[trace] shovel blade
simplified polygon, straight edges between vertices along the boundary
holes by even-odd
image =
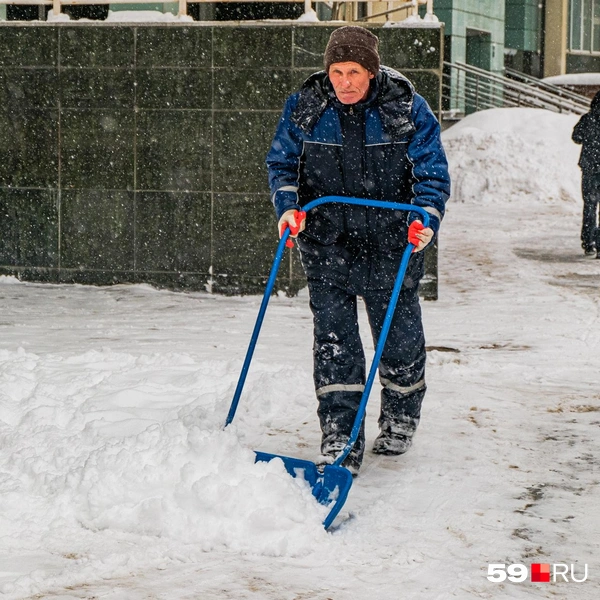
[[[313,462],[296,458],[256,451],[256,462],[268,462],[276,457],[282,460],[287,472],[293,477],[302,477],[311,486],[313,495],[319,503],[331,507],[323,523],[324,528],[328,529],[343,506],[347,498],[353,479],[349,470],[343,467],[335,465],[326,465],[322,474]]]

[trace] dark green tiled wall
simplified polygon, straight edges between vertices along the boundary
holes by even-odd
[[[207,110],[150,110],[138,112],[137,116],[136,135],[136,186],[138,190],[183,190],[208,191],[212,190],[211,177],[213,144],[212,139],[213,120],[212,113]]]
[[[428,102],[432,109],[437,112],[441,101],[441,89],[439,76],[435,72],[422,70],[412,70],[406,69],[402,71],[405,76],[411,80],[416,90],[427,99]]]
[[[322,54],[333,27],[327,24],[147,24],[41,23],[37,25],[0,23],[0,273],[14,273],[26,279],[103,284],[131,281],[232,293],[261,292],[267,279],[277,240],[264,160],[285,99],[313,72],[322,68]],[[435,109],[439,111],[440,29],[379,28],[382,62],[405,73]],[[277,285],[292,292],[305,284],[297,257],[284,260]]]
[[[268,193],[265,159],[279,118],[279,111],[225,111],[214,114],[214,138],[213,187],[214,191]]]
[[[11,112],[20,111],[24,108],[57,108],[59,97],[58,74],[55,68],[46,67],[25,69],[21,68],[0,67],[0,106]]]
[[[41,67],[45,66],[56,67],[58,54],[58,28],[51,28],[23,27],[8,25],[3,25],[0,35],[0,67]]]
[[[20,109],[9,104],[0,107],[0,187],[25,188],[58,188],[58,111],[30,108],[25,105]]]
[[[21,265],[32,267],[58,268],[58,211],[57,192],[49,190],[32,190],[0,188],[0,264]]]
[[[225,68],[215,70],[214,92],[214,105],[216,110],[228,110],[235,109],[254,110],[258,107],[273,110],[280,110],[287,96],[294,91],[292,85],[291,70],[281,68],[265,70],[261,69],[248,69]]]
[[[217,277],[215,284],[218,290],[226,292],[234,292],[252,284],[264,287],[277,242],[276,229],[268,194],[230,194],[220,193],[215,195],[213,220],[214,272],[222,277]]]
[[[61,113],[60,153],[61,157],[61,185],[65,188],[106,189],[115,189],[134,190],[134,128],[135,116],[133,112],[122,109],[83,109],[79,110],[65,109]]]
[[[138,68],[147,68],[168,67],[173,68],[206,67],[212,67],[213,27],[195,27],[183,26],[148,26],[135,28],[136,38],[136,64]]]
[[[278,28],[261,26],[251,27],[225,27],[213,29],[213,67],[218,68],[259,68],[266,69],[291,67],[293,28],[288,26]]]
[[[133,69],[67,68],[61,70],[59,77],[60,84],[57,88],[60,96],[60,101],[62,109],[122,109],[133,110],[135,101],[136,74]]]
[[[143,68],[136,70],[136,104],[139,109],[161,109],[165,110],[182,109],[211,109],[213,100],[213,71],[207,68],[197,69],[181,69],[161,68],[149,69]]]
[[[331,32],[336,28],[331,26],[323,26],[316,28],[305,28],[301,27],[294,30],[293,63],[294,68],[309,68],[312,72],[323,69],[323,54]],[[379,36],[380,29],[376,32]]]
[[[209,272],[211,251],[211,193],[177,192],[139,192],[136,197],[137,230],[136,235],[136,269],[145,272],[157,271],[164,272],[197,272],[205,274]]]
[[[440,29],[421,29],[418,35],[398,35],[394,28],[382,28],[378,33],[380,40],[380,54],[383,63],[399,70],[411,69],[415,70],[432,69],[439,69],[441,57]]]
[[[90,68],[99,67],[103,68],[132,67],[136,63],[135,48],[135,28],[123,26],[111,27],[91,27],[65,27],[59,29],[59,39],[60,43],[59,60],[60,66],[66,68]]]
[[[134,192],[91,189],[79,189],[77,190],[63,190],[61,196],[61,269],[120,271],[134,272]]]

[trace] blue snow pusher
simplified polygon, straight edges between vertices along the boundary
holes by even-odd
[[[318,470],[315,463],[307,460],[256,451],[256,461],[268,462],[275,458],[281,459],[288,473],[294,477],[303,477],[311,487],[313,495],[318,502],[329,507],[329,512],[323,522],[325,529],[329,528],[345,503],[353,480],[350,471],[341,465],[354,446],[364,417],[369,396],[379,364],[411,254],[415,246],[409,242],[402,256],[382,328],[355,420],[348,442],[333,464],[325,466],[322,472]],[[231,423],[235,415],[269,300],[272,294],[275,281],[286,246],[290,246],[289,234],[290,230],[286,227],[279,242],[243,366],[224,427]],[[302,209],[306,212],[317,206],[327,203],[342,203],[418,213],[424,226],[429,225],[429,216],[425,210],[417,206],[392,202],[335,196],[326,196],[310,202]]]

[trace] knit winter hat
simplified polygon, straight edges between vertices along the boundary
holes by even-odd
[[[375,75],[379,72],[380,58],[378,52],[378,37],[365,28],[358,26],[344,26],[337,29],[332,32],[324,54],[324,64],[327,74],[331,64],[343,62],[356,62]]]

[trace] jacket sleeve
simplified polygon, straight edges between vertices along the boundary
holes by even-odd
[[[424,99],[420,95],[415,94],[412,111],[413,122],[416,130],[408,146],[408,157],[412,165],[414,204],[421,207],[429,214],[431,227],[436,234],[439,229],[440,224],[445,212],[445,204],[450,195],[450,178],[447,159],[441,140],[441,132],[439,122]],[[409,213],[409,223],[419,218],[418,213]]]
[[[292,123],[290,119],[295,102],[296,95],[289,97],[283,110],[272,144],[266,158],[271,196],[278,220],[286,210],[294,209],[299,210],[298,197],[300,161],[303,150],[303,142],[301,134],[297,126]]]
[[[587,125],[588,118],[588,114],[584,114],[579,120],[575,126],[573,130],[572,137],[572,141],[578,144],[582,144],[584,142],[584,138]]]

